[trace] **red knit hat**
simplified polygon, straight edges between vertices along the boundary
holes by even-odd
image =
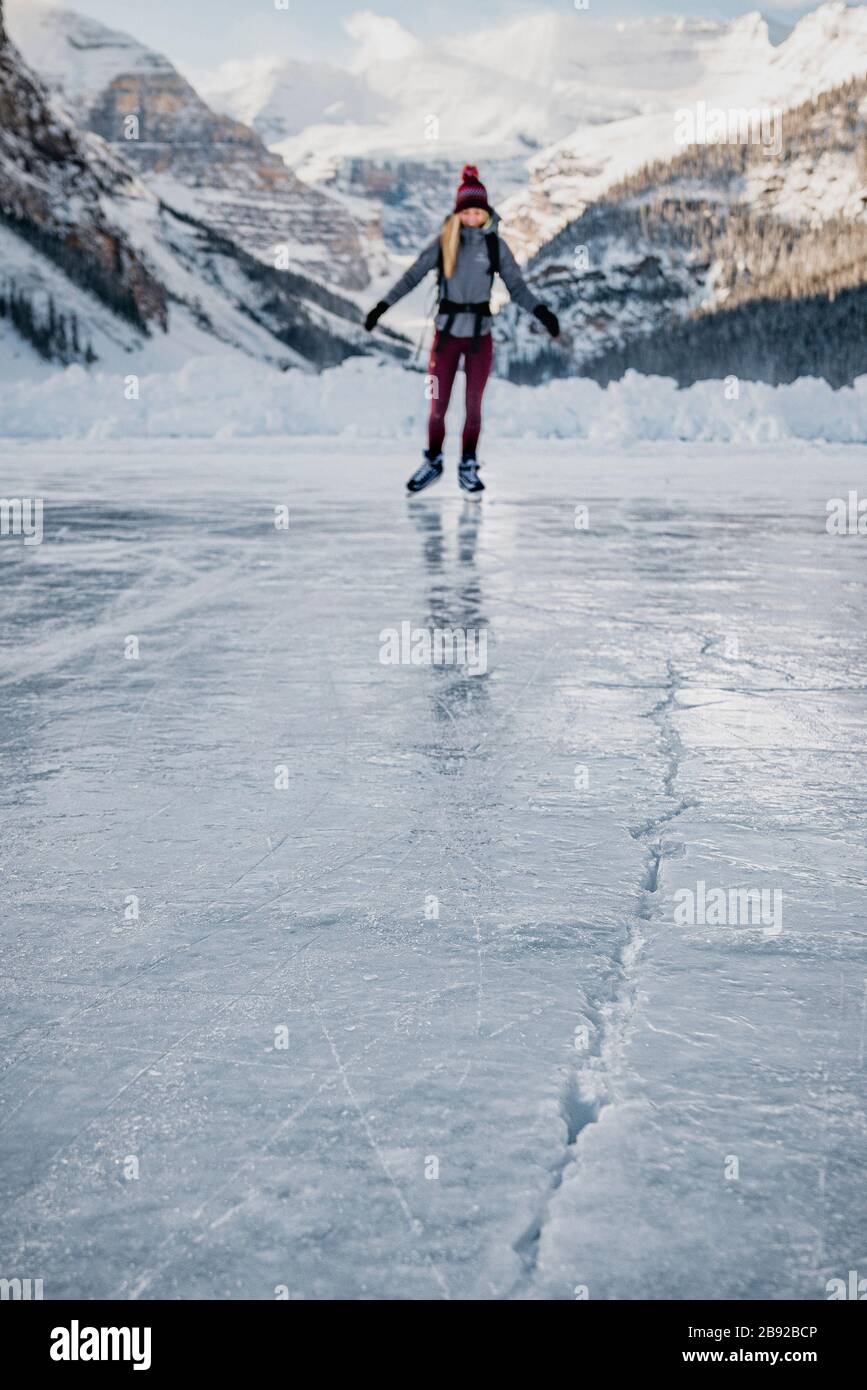
[[[480,208],[487,211],[491,211],[487,198],[487,191],[481,180],[476,166],[467,163],[462,172],[461,181],[457,191],[455,206],[455,213],[468,208]]]

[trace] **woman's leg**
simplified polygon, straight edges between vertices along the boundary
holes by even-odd
[[[461,350],[461,342],[450,336],[441,343],[441,334],[436,332],[431,352],[428,371],[432,394],[429,422],[429,457],[435,457],[442,451],[445,435],[445,420]]]
[[[468,348],[465,354],[466,392],[466,416],[462,444],[462,458],[475,457],[481,426],[482,417],[481,412],[483,394],[489,377],[493,362],[493,336],[489,334],[481,336],[474,348]]]

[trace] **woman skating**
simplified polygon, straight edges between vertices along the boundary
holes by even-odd
[[[499,216],[488,204],[487,192],[474,165],[464,167],[453,213],[446,218],[441,232],[368,315],[365,325],[370,332],[387,309],[412,290],[430,270],[439,269],[439,306],[428,372],[433,380],[428,446],[421,466],[407,482],[409,493],[421,492],[442,475],[446,415],[456,372],[463,356],[466,376],[466,413],[458,475],[461,488],[468,493],[481,493],[485,488],[478,476],[477,446],[481,427],[481,401],[494,359],[489,298],[495,272],[501,275],[514,301],[536,316],[554,338],[560,334],[557,316],[531,293],[507,244],[498,236]]]

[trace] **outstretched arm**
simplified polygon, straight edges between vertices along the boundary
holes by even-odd
[[[411,291],[438,262],[439,239],[437,238],[425,248],[413,264],[409,267],[395,284],[368,314],[365,323],[366,331],[371,331],[387,309]]]
[[[526,283],[511,250],[501,236],[500,241],[500,274],[509,291],[512,300],[539,319],[554,338],[559,335],[559,323],[555,314],[535,296]]]
[[[387,292],[382,301],[389,308],[416,287],[428,272],[436,267],[438,260],[439,239],[437,238],[425,248],[416,260],[404,273],[391,289]]]
[[[506,242],[500,236],[500,261],[499,272],[510,293],[511,298],[523,308],[532,313],[539,302],[538,298],[532,293],[525,281],[513,254]]]

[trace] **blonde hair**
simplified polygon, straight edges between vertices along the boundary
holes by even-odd
[[[454,272],[457,261],[460,245],[460,236],[461,222],[459,213],[455,212],[446,217],[440,236],[440,242],[443,258],[443,273],[446,280],[450,279]],[[489,212],[483,228],[487,228],[491,225],[492,219]]]

